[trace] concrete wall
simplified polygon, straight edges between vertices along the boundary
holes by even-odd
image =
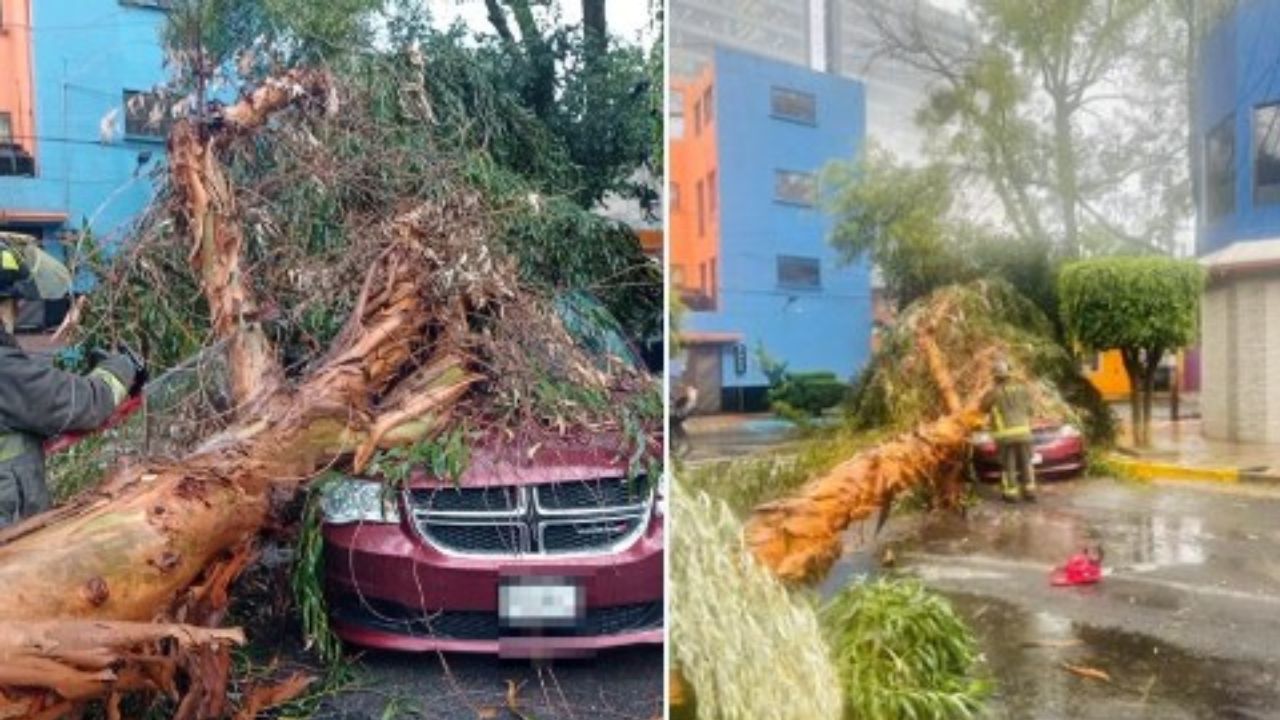
[[[35,133],[39,148],[36,179],[0,178],[0,212],[18,210],[41,214],[66,213],[70,227],[78,229],[82,220],[89,219],[99,238],[112,242],[119,241],[128,224],[149,201],[153,190],[145,172],[135,177],[140,152],[151,152],[150,169],[162,158],[163,142],[123,137],[111,144],[100,142],[101,121],[114,109],[117,113],[116,125],[122,137],[124,127],[123,91],[128,90],[148,91],[165,79],[159,33],[167,15],[162,11],[119,0],[37,0],[32,7]],[[55,236],[59,228],[47,225],[41,229],[47,238]],[[0,67],[0,84],[9,73],[9,67]]]
[[[1255,203],[1254,194],[1253,110],[1255,106],[1280,100],[1280,0],[1242,0],[1235,10],[1209,32],[1201,44],[1201,61],[1197,71],[1197,103],[1193,113],[1197,142],[1204,143],[1206,133],[1227,118],[1234,118],[1235,211],[1218,218],[1209,219],[1202,201],[1197,238],[1198,254],[1204,255],[1236,242],[1280,236],[1280,202]]]
[[[1227,282],[1213,283],[1206,292],[1202,303],[1203,349],[1203,383],[1200,401],[1204,432],[1208,437],[1243,442],[1280,443],[1280,275],[1272,273],[1233,277]]]
[[[716,51],[714,63],[716,136],[720,195],[720,237],[719,302],[716,312],[688,314],[688,326],[693,331],[740,333],[749,352],[746,373],[736,372],[732,344],[723,349],[723,384],[726,389],[766,385],[755,353],[759,345],[797,371],[828,370],[848,379],[863,366],[869,355],[871,328],[870,268],[865,261],[844,267],[826,240],[831,221],[818,207],[802,207],[775,201],[775,170],[818,172],[831,160],[853,158],[861,147],[865,132],[865,98],[861,83],[834,75],[814,72],[802,67],[722,48]],[[817,122],[809,126],[771,116],[771,89],[776,85],[816,96]],[[814,291],[779,287],[777,276],[777,256],[788,255],[819,259],[822,286]]]

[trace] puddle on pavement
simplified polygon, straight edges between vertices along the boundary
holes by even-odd
[[[1147,570],[1169,567],[1203,565],[1208,557],[1207,543],[1214,539],[1202,518],[1193,515],[1117,514],[1090,517],[1064,509],[1043,506],[1010,508],[984,505],[974,510],[967,519],[953,514],[937,514],[926,520],[914,545],[919,549],[939,553],[979,553],[1049,564],[1059,564],[1068,554],[1087,546],[1101,545],[1106,553],[1107,566],[1114,568],[1141,568]]]
[[[1209,718],[1247,719],[1280,717],[1280,694],[1275,667],[1196,656],[1147,636],[1081,625],[1053,613],[1027,611],[1011,603],[960,593],[946,593],[977,634],[997,686],[990,713],[997,718],[1054,718],[1088,720],[1123,720],[1130,719],[1173,720]],[[1110,676],[1110,682],[1081,677],[1062,667],[1066,664],[1102,670]]]

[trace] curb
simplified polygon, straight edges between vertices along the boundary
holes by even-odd
[[[1108,461],[1130,476],[1145,480],[1166,479],[1233,483],[1237,482],[1271,484],[1280,484],[1280,474],[1268,468],[1261,470],[1223,466],[1194,466],[1168,462],[1138,459],[1112,453],[1108,457]]]

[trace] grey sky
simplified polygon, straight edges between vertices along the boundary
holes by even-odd
[[[632,42],[641,40],[647,43],[652,36],[650,25],[650,2],[646,0],[613,0],[606,4],[607,21],[612,33]],[[484,0],[425,0],[440,25],[448,24],[460,18],[470,27],[484,31],[490,30]],[[567,24],[578,24],[581,20],[581,4],[579,0],[561,0],[562,20]]]

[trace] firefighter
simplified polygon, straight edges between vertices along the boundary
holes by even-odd
[[[996,385],[985,399],[983,407],[990,415],[991,431],[999,449],[1002,471],[1002,497],[1009,502],[1016,502],[1021,499],[1034,502],[1037,490],[1033,465],[1033,435],[1031,425],[1032,406],[1029,392],[1024,383],[1013,380],[1008,363],[1004,360],[995,362],[994,371]]]
[[[134,384],[146,374],[141,361],[128,352],[100,355],[93,369],[85,376],[59,370],[47,362],[30,357],[20,348],[13,335],[19,299],[38,300],[65,297],[70,289],[70,274],[66,267],[34,245],[34,239],[0,233],[0,528],[47,509],[52,504],[45,478],[44,440],[70,430],[91,430],[102,425],[135,388]]]

